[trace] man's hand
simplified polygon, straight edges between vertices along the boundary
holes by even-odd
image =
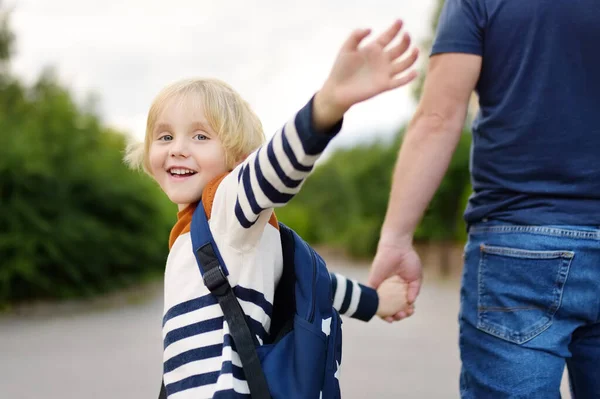
[[[398,36],[402,26],[402,21],[397,21],[373,42],[359,48],[360,43],[371,33],[369,29],[357,30],[353,32],[343,45],[335,61],[329,76],[320,91],[316,94],[314,102],[314,122],[316,128],[325,130],[339,121],[350,107],[384,92],[403,86],[410,82],[417,76],[417,72],[413,70],[402,76],[398,76],[413,66],[418,56],[418,49],[413,49],[409,56],[404,59],[400,59],[407,51],[410,45],[410,37],[406,33],[400,42],[386,50],[387,46]]]
[[[383,281],[392,276],[398,276],[407,286],[407,291],[406,296],[408,305],[413,305],[419,293],[422,280],[422,268],[420,259],[413,247],[411,243],[405,243],[401,240],[394,240],[382,238],[379,243],[376,255],[373,262],[368,282],[369,286],[377,289]],[[411,315],[401,311],[393,317],[396,320],[400,320]]]

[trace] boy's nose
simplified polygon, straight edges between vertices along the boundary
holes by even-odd
[[[187,157],[189,154],[187,150],[185,145],[182,140],[173,140],[172,144],[170,147],[170,151],[169,155],[173,157]]]

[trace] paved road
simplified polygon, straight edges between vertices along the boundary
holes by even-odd
[[[0,318],[0,399],[144,399],[156,397],[160,377],[161,359],[161,290],[155,290],[155,294],[142,303],[77,312],[70,314],[51,312],[53,316],[44,315],[14,316]],[[447,282],[428,279],[418,303],[417,314],[408,320],[391,325],[377,320],[367,323],[346,319],[344,323],[344,344],[343,365],[341,374],[344,399],[387,398],[457,398],[457,382],[459,366],[457,346],[457,328],[458,290],[456,281]],[[367,269],[337,262],[330,262],[331,269],[364,281]]]

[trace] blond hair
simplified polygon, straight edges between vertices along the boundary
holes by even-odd
[[[225,151],[226,164],[230,169],[238,162],[262,145],[265,139],[261,122],[249,105],[233,88],[224,82],[217,79],[186,79],[175,82],[164,88],[155,98],[148,112],[144,143],[130,143],[127,148],[124,160],[131,167],[135,169],[143,169],[146,173],[151,174],[149,164],[148,156],[155,126],[158,117],[168,102],[175,99],[186,101],[199,101],[204,110],[207,121],[220,140]]]

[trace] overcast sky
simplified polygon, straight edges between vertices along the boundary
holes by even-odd
[[[311,97],[326,77],[340,45],[355,27],[371,27],[377,35],[398,17],[405,21],[405,28],[419,45],[430,33],[430,20],[434,0],[397,0],[353,1],[349,0],[259,1],[223,0],[4,0],[14,9],[11,24],[17,37],[16,54],[13,60],[13,71],[29,81],[36,78],[45,66],[55,67],[62,82],[72,89],[79,99],[91,92],[99,95],[101,112],[105,122],[142,139],[147,109],[154,96],[164,85],[184,77],[209,76],[220,78],[231,84],[248,100],[260,117],[268,137]],[[342,133],[336,143],[344,145],[394,131],[409,118],[415,107],[408,88],[401,88],[355,107],[347,115]]]

